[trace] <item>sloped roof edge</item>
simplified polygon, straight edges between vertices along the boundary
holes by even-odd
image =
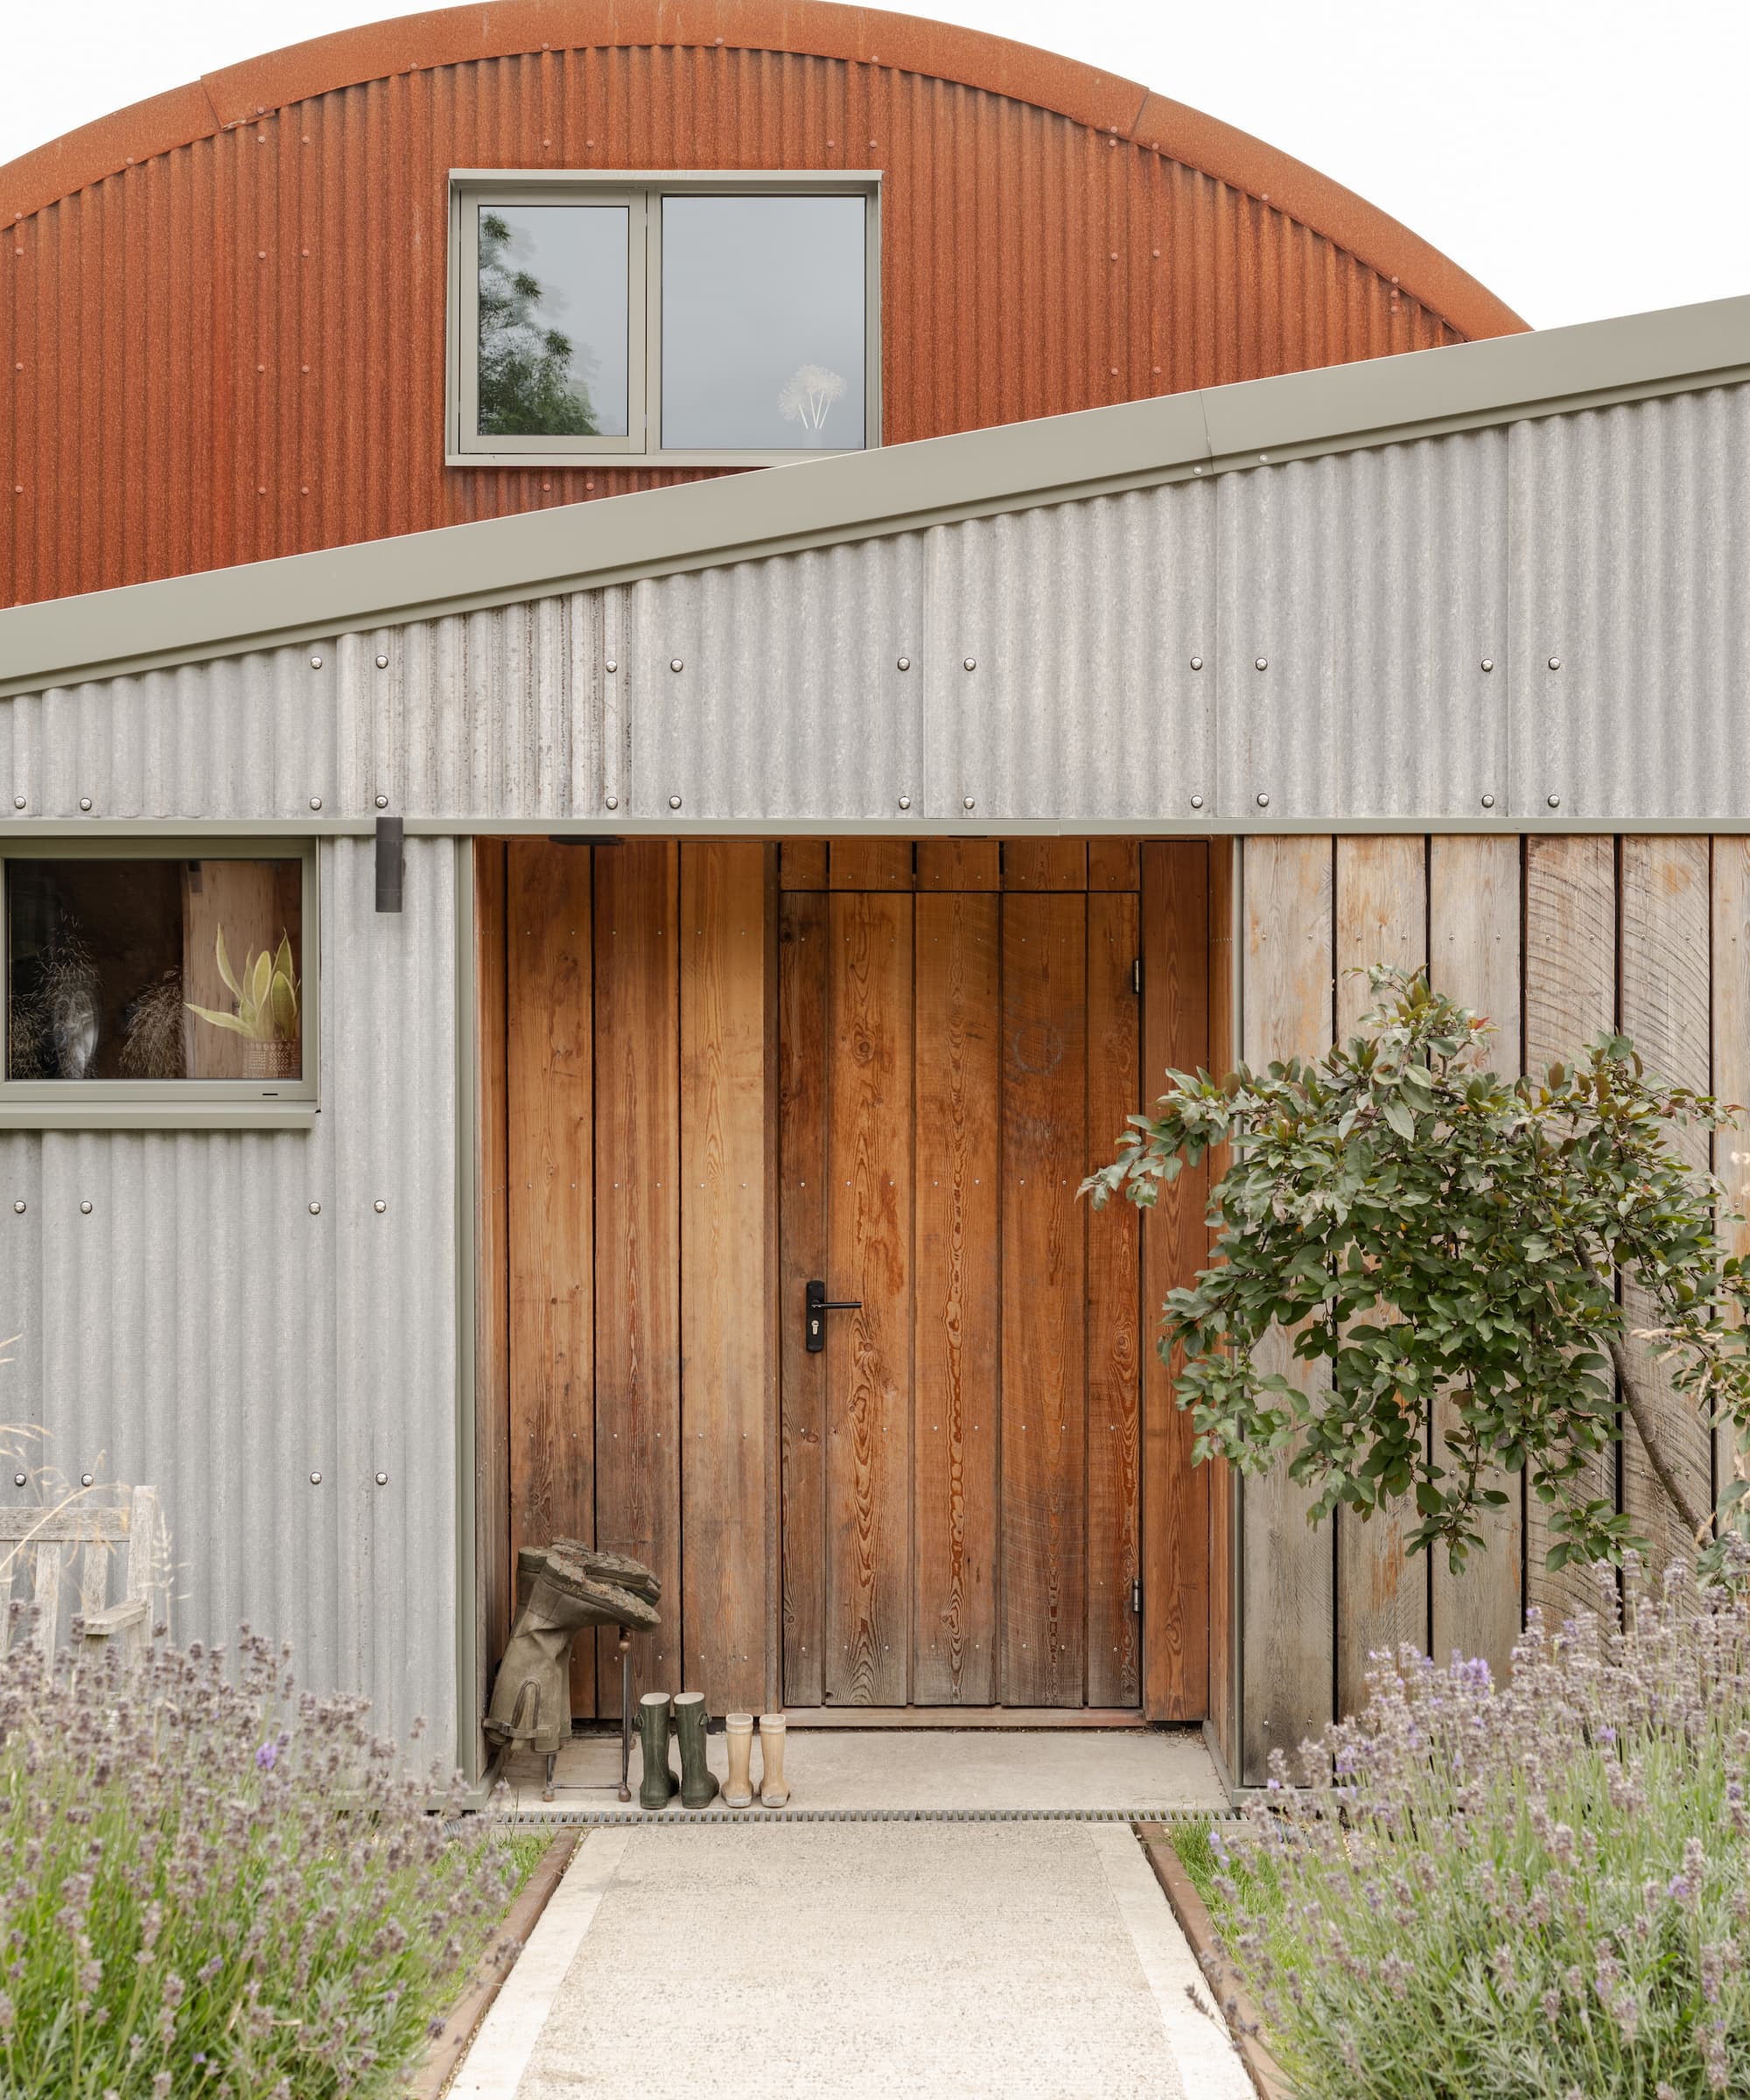
[[[1342,186],[1240,130],[1112,74],[1007,38],[912,16],[822,0],[488,0],[340,31],[245,61],[97,119],[0,166],[0,221],[23,219],[130,166],[320,94],[396,74],[554,48],[724,45],[869,63],[946,80],[1040,107],[1198,169],[1296,219],[1390,279],[1466,339],[1520,331],[1523,320],[1438,250]]]
[[[1277,468],[1290,460],[1750,379],[1750,296],[1716,302],[1294,374],[447,528],[0,611],[0,696],[645,578],[716,566],[1208,474]]]

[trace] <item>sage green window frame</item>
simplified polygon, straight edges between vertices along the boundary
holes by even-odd
[[[13,1080],[5,1074],[5,1031],[0,1027],[0,1130],[63,1129],[306,1128],[319,1110],[320,981],[319,876],[318,841],[308,836],[247,836],[59,837],[39,834],[15,843],[0,838],[0,1014],[10,1010],[11,973],[9,879],[13,865],[49,861],[298,860],[301,863],[299,985],[301,1075],[298,1080],[200,1079],[162,1080]]]
[[[793,463],[878,448],[881,443],[881,174],[879,171],[718,171],[689,172],[463,169],[450,172],[446,348],[445,465],[453,467],[758,466]],[[746,448],[665,448],[662,446],[662,201],[666,196],[860,196],[864,201],[864,444],[858,447]],[[627,391],[628,434],[625,438],[480,436],[478,427],[478,206],[482,204],[551,206],[567,202],[629,206]]]

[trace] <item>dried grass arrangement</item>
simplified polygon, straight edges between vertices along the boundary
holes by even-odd
[[[183,975],[174,965],[137,995],[126,1011],[120,1066],[122,1077],[139,1080],[182,1079],[186,1072],[183,1012]]]

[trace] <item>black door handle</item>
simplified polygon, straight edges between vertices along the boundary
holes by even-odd
[[[805,1285],[805,1346],[807,1353],[819,1353],[826,1348],[823,1315],[827,1311],[861,1309],[861,1301],[832,1301],[827,1298],[824,1279],[809,1279]]]

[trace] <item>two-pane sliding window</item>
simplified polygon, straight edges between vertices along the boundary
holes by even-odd
[[[453,176],[452,188],[451,459],[461,465],[489,458],[528,464],[602,455],[693,464],[750,464],[862,448],[878,442],[878,187],[874,177],[787,175],[598,178]]]

